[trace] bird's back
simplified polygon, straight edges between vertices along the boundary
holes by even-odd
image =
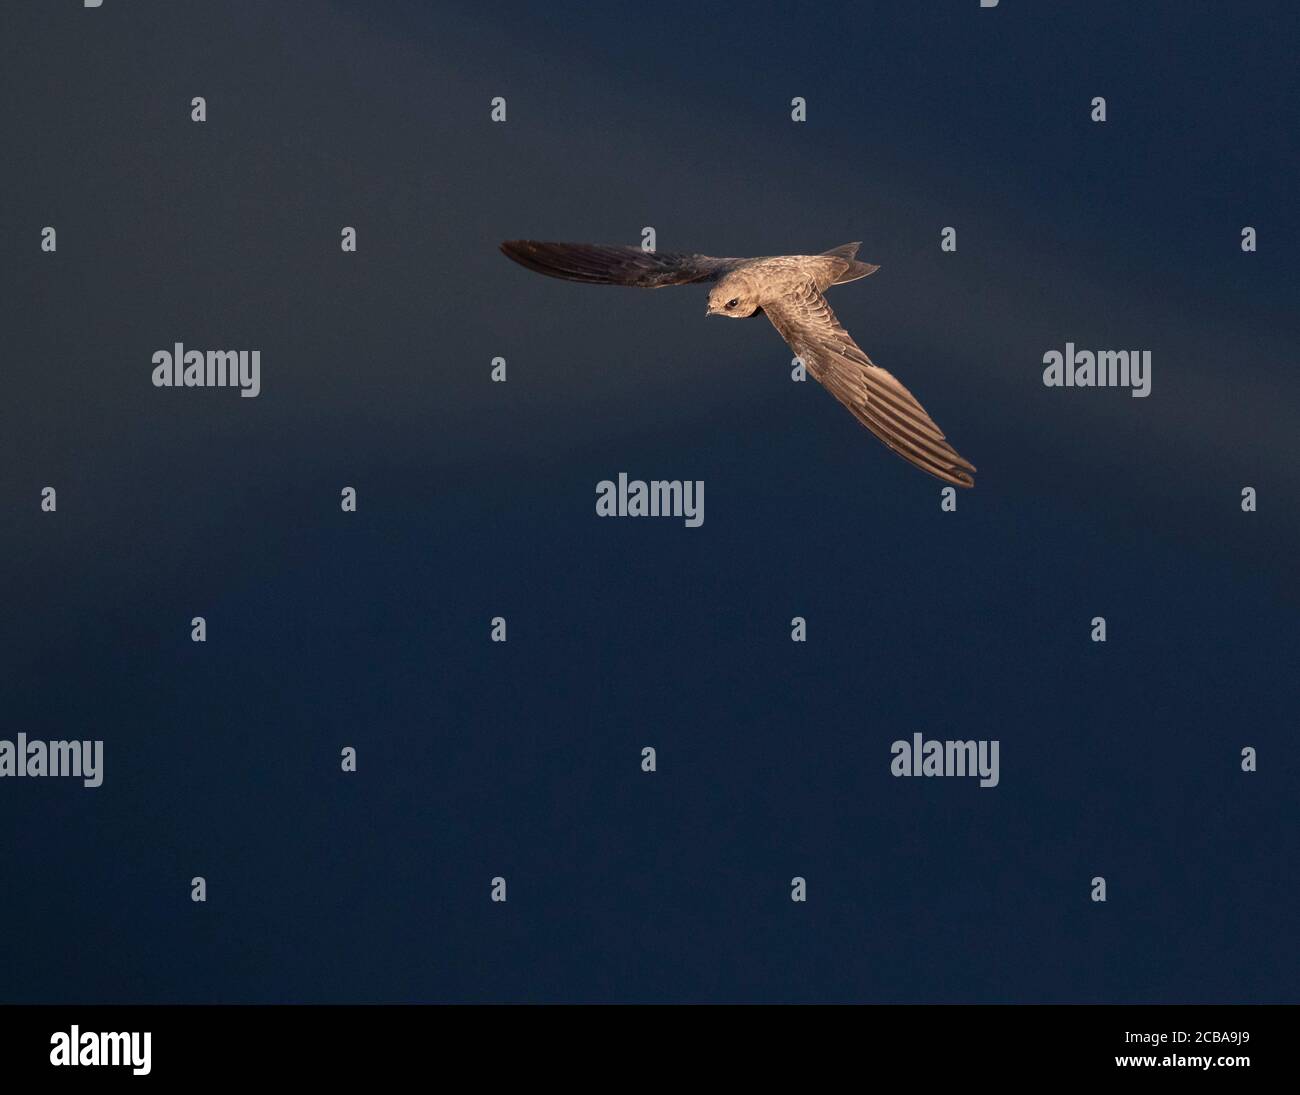
[[[877,266],[835,253],[818,255],[777,256],[755,259],[744,264],[740,269],[762,280],[765,289],[779,293],[791,291],[812,281],[821,293],[834,284],[842,284],[868,275],[878,270]]]

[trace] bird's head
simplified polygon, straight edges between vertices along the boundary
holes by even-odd
[[[752,316],[760,305],[751,286],[746,279],[733,273],[723,279],[710,291],[706,315],[720,315],[735,318],[742,318]]]

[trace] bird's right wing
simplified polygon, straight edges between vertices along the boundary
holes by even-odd
[[[508,257],[527,268],[546,275],[571,281],[650,288],[713,281],[746,260],[669,252],[647,252],[638,247],[516,240],[503,242],[499,248]]]
[[[924,471],[950,484],[972,487],[975,467],[959,455],[918,401],[890,372],[874,364],[852,339],[815,286],[809,283],[762,309],[776,329],[802,359],[811,374],[865,426],[890,449]]]

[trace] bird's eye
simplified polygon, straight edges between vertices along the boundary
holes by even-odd
[[[738,299],[734,298],[726,303],[725,307],[729,309],[733,308],[738,304]]]

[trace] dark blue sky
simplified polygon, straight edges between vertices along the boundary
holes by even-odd
[[[0,999],[8,1001],[1296,1001],[1296,657],[1300,391],[1296,370],[1297,17],[1288,5],[872,3],[818,6],[599,5],[580,19],[507,5],[114,2],[7,10],[0,59],[8,166],[0,212],[7,390],[0,414],[0,522],[8,554],[0,628],[2,737],[105,739],[104,787],[52,780],[0,781]],[[768,324],[703,320],[704,288],[638,293],[545,281],[504,260],[495,245],[514,236],[636,244],[650,224],[661,248],[729,255],[817,251],[855,239],[880,273],[831,293],[840,318],[874,360],[902,377],[980,474],[954,515],[939,512],[939,485],[888,453],[817,385],[789,383],[790,353]],[[153,389],[150,355],[174,344],[262,349],[262,395]],[[596,519],[594,486],[618,474],[706,481],[705,525]],[[1001,784],[891,778],[889,745],[914,734],[1001,741]],[[1041,355],[1065,345],[1152,350],[1153,394],[1044,388]],[[507,645],[486,641],[492,615],[509,618]],[[341,746],[358,747],[360,771],[338,772]],[[510,880],[505,906],[487,900],[492,876]],[[59,488],[58,514],[38,512],[44,485]],[[341,486],[359,489],[357,514],[339,513]],[[358,227],[358,253],[339,252],[341,226]],[[207,645],[189,642],[191,616],[208,618]],[[189,901],[191,876],[208,878],[208,904]],[[492,357],[508,359],[508,384],[487,381]],[[788,641],[793,615],[809,619],[809,642]],[[39,252],[42,226],[58,227],[58,253]],[[788,900],[791,876],[808,878],[807,904]],[[1092,616],[1108,618],[1108,643],[1088,641]],[[1241,226],[1258,228],[1259,252],[1240,252]],[[492,96],[507,97],[508,123],[488,121]],[[208,122],[189,122],[191,96],[207,97]],[[1092,96],[1107,97],[1109,121],[1089,122]],[[659,772],[639,771],[642,746],[658,749]],[[1241,487],[1258,489],[1259,512],[1240,512]],[[1107,904],[1087,899],[1096,874],[1108,878]],[[1259,772],[1239,771],[1244,745],[1258,749]]]

